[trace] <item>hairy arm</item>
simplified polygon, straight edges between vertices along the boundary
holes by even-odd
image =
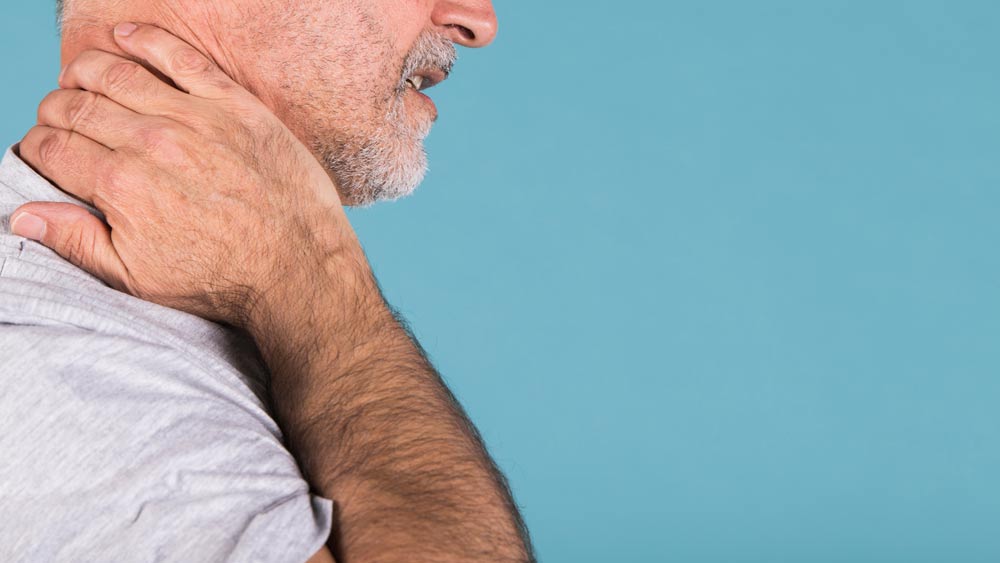
[[[530,561],[531,557],[528,536],[503,477],[489,457],[476,430],[402,320],[384,300],[359,248],[338,254],[316,269],[302,270],[287,277],[284,284],[259,300],[248,325],[272,373],[272,401],[290,447],[311,484],[323,495],[335,501],[338,527],[329,544],[338,561]]]
[[[179,89],[172,88],[132,60],[104,51],[85,51],[66,68],[59,85],[39,106],[39,122],[19,144],[22,157],[61,187],[102,210],[107,224],[73,204],[34,202],[20,207],[12,224],[24,236],[38,240],[116,288],[147,300],[249,330],[270,368],[273,407],[291,450],[315,490],[336,502],[335,533],[328,544],[339,563],[378,561],[531,561],[528,538],[508,490],[474,428],[405,325],[383,299],[329,175],[276,116],[196,50],[157,27],[119,26],[115,39],[121,49],[171,78]],[[22,221],[23,214],[35,215],[40,221]]]

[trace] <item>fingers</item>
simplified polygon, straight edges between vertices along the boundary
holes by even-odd
[[[81,200],[94,205],[95,193],[100,184],[110,180],[111,168],[118,158],[111,149],[87,137],[75,132],[41,125],[32,128],[20,143],[18,149],[21,157],[39,173],[63,189]]]
[[[11,230],[14,234],[40,242],[70,262],[102,280],[109,285],[121,291],[128,291],[129,274],[112,243],[111,230],[105,223],[82,207],[68,203],[32,202],[18,208],[11,217]]]
[[[134,112],[147,115],[169,116],[191,103],[185,103],[185,94],[171,87],[138,63],[108,52],[96,50],[89,50],[83,52],[64,69],[59,81],[60,87],[64,89],[79,89],[102,94]]]
[[[150,65],[172,80],[181,89],[197,97],[216,99],[229,95],[239,86],[207,57],[187,43],[166,31],[155,26],[130,23],[122,23],[115,28],[115,40],[125,52],[147,61]]]
[[[40,105],[38,111],[38,124],[76,132],[109,148],[117,150],[131,145],[137,134],[145,127],[151,126],[151,118],[137,114],[100,94],[83,90],[56,90],[47,95]]]

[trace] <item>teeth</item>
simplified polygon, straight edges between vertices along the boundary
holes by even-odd
[[[420,91],[423,81],[423,76],[414,76],[407,81],[417,90]]]

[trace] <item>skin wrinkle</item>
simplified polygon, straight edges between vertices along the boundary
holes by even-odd
[[[396,200],[412,193],[423,180],[429,164],[423,144],[437,115],[425,108],[418,95],[405,88],[405,79],[413,70],[427,68],[449,71],[456,59],[456,48],[441,28],[424,28],[418,35],[402,36],[387,23],[378,3],[353,0],[287,0],[278,10],[274,2],[238,0],[207,2],[200,0],[163,0],[147,4],[108,0],[75,0],[65,5],[64,44],[111,48],[100,36],[125,16],[165,25],[215,61],[231,77],[264,102],[316,156],[334,182],[344,204],[365,207],[380,201]],[[64,49],[64,61],[73,53]]]

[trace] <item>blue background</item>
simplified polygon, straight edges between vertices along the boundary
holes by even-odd
[[[408,316],[426,349],[467,407],[513,484],[544,562],[1000,562],[1000,229],[1000,69],[1000,3],[983,1],[640,1],[615,5],[548,0],[497,3],[502,28],[494,47],[464,54],[452,80],[433,91],[443,114],[429,142],[433,171],[413,198],[350,213],[390,300]],[[0,18],[1,134],[6,143],[20,138],[59,70],[50,2],[9,2]]]

